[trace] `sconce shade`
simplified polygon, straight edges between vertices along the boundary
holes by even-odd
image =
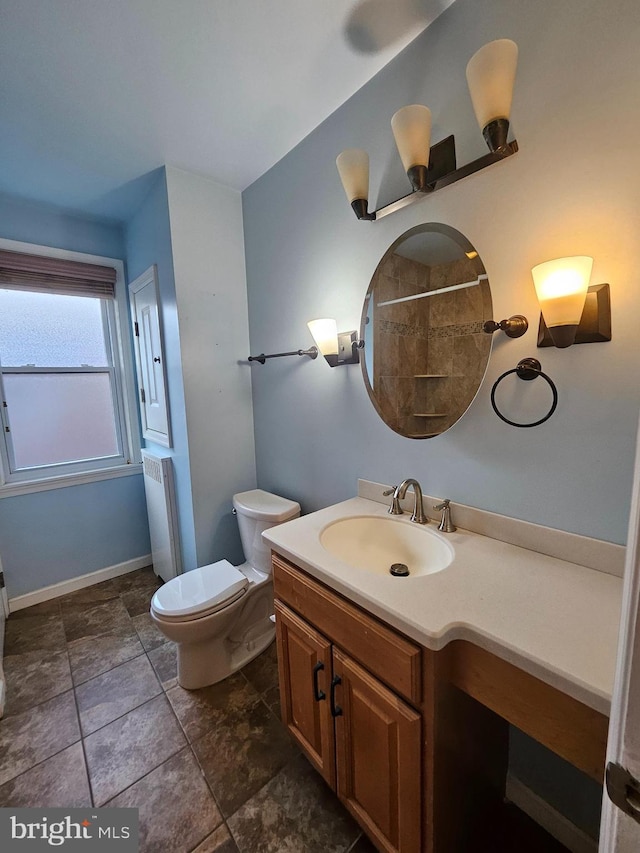
[[[533,267],[532,274],[543,317],[555,346],[561,348],[568,347],[574,342],[576,332],[583,311],[594,259],[586,256],[575,256],[551,260]]]
[[[339,351],[337,325],[335,319],[325,318],[312,320],[307,323],[309,329],[313,337],[320,352],[333,367],[337,364]]]
[[[359,149],[346,149],[339,154],[336,160],[336,164],[347,199],[351,203],[356,200],[368,200],[369,190],[369,157],[366,151]]]
[[[428,167],[430,154],[431,120],[431,112],[428,107],[421,105],[410,105],[402,108],[394,114],[391,120],[392,129],[396,143],[405,171],[409,172],[412,167],[419,166]]]
[[[508,125],[504,129],[504,123],[509,121],[518,55],[518,47],[511,39],[499,39],[486,44],[475,53],[467,64],[466,73],[469,89],[477,120],[491,150],[497,150],[506,144],[506,133]],[[486,127],[494,122],[503,124],[502,137],[498,143],[487,138]]]

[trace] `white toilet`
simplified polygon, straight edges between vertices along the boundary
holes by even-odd
[[[233,495],[233,505],[238,521],[242,545],[247,562],[237,567],[224,560],[192,570],[170,580],[158,589],[152,598],[150,612],[151,618],[166,637],[178,644],[178,682],[185,689],[196,689],[218,682],[239,669],[263,651],[274,638],[275,626],[270,618],[274,612],[270,551],[261,538],[262,531],[300,515],[299,503],[256,489]]]

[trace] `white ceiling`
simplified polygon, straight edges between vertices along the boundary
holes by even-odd
[[[166,163],[208,176],[241,191],[272,166],[398,53],[454,0],[128,0],[0,0],[0,191],[102,216],[126,219],[146,188],[149,172]]]

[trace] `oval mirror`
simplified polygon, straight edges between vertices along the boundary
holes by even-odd
[[[441,434],[453,425],[469,407],[481,384],[490,356],[492,336],[482,331],[483,321],[492,318],[491,292],[485,269],[476,250],[460,232],[444,224],[430,223],[409,229],[393,243],[377,266],[365,298],[361,324],[361,338],[366,342],[361,363],[366,387],[377,412],[391,429],[408,438],[428,438]]]

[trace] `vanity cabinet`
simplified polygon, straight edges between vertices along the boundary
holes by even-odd
[[[421,849],[421,764],[422,726],[421,715],[372,673],[367,667],[380,668],[376,653],[389,654],[388,642],[402,641],[394,651],[403,654],[405,641],[318,585],[274,557],[274,582],[280,686],[283,721],[312,763],[381,850],[402,853],[418,853]],[[291,609],[296,604],[306,612],[314,607],[308,598],[314,594],[333,617],[323,626],[331,631],[330,638]],[[360,656],[363,648],[371,647],[372,656],[369,661]],[[413,658],[421,653],[414,647],[408,650]],[[303,588],[307,593],[303,602],[299,595]],[[352,655],[353,650],[359,657],[359,663]]]
[[[604,769],[608,721],[607,717],[501,658],[465,640],[454,640],[437,652],[421,647],[313,578],[274,552],[273,568],[282,719],[311,762],[383,853],[478,853],[505,848],[496,842],[507,823],[504,801],[508,762],[509,723],[514,725],[601,783]],[[508,849],[519,849],[520,841],[509,826]]]

